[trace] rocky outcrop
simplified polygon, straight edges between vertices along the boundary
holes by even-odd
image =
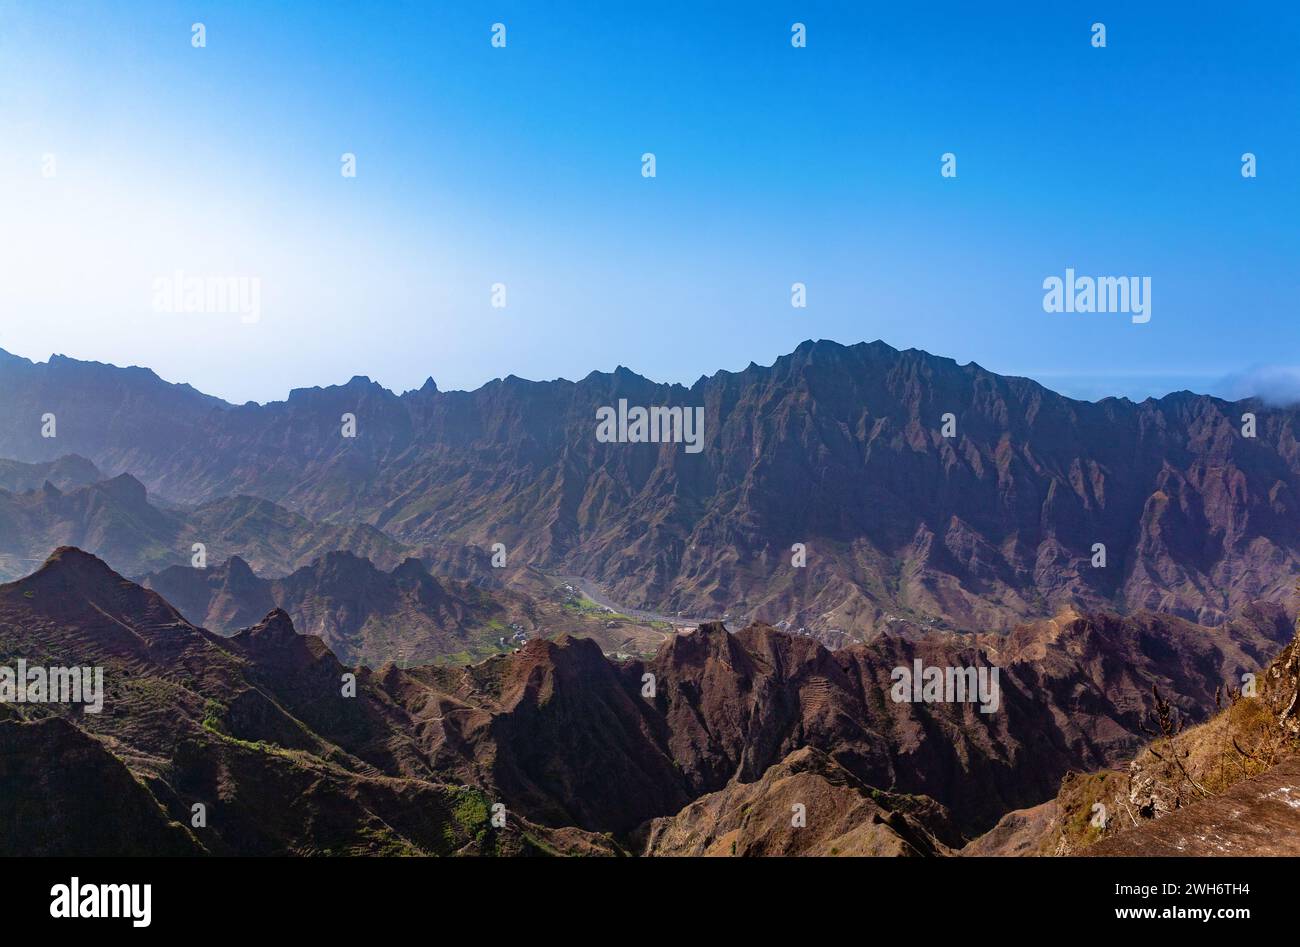
[[[1275,766],[1260,775],[1237,782],[1221,794],[1199,800],[1144,827],[1119,833],[1084,850],[1081,854],[1099,856],[1300,856],[1300,759],[1292,759]]]
[[[792,753],[753,782],[731,781],[723,790],[703,796],[672,817],[656,819],[647,827],[643,853],[650,856],[935,856],[949,854],[950,849],[935,837],[935,832],[959,838],[941,807],[929,800],[894,796],[864,785],[824,753],[807,746]]]
[[[1300,829],[1300,801],[1292,797],[1300,745],[1292,719],[1297,685],[1296,660],[1299,632],[1261,672],[1228,676],[1212,697],[1219,712],[1200,723],[1154,685],[1149,717],[1141,729],[1150,742],[1124,766],[1111,771],[1068,773],[1051,803],[1030,811],[1007,813],[990,832],[967,845],[962,854],[1074,855],[1081,854],[1281,854],[1291,852],[1290,843],[1270,841],[1268,833]]]

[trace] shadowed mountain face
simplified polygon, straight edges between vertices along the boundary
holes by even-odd
[[[1262,670],[1213,694],[1215,713],[1206,720],[1158,702],[1148,730],[1153,740],[1119,770],[1068,773],[1054,799],[1031,808],[1006,813],[994,828],[962,848],[962,855],[1292,855],[1300,853],[1300,724],[1295,711],[1300,702],[1300,624],[1294,637]]]
[[[262,497],[316,520],[374,526],[405,545],[449,550],[433,571],[449,572],[460,547],[505,543],[513,561],[599,581],[621,602],[669,613],[743,615],[809,627],[863,632],[899,619],[932,620],[969,630],[1004,628],[1066,605],[1164,611],[1214,625],[1253,600],[1287,598],[1300,561],[1300,466],[1295,413],[1183,393],[1139,404],[1113,399],[1094,404],[1065,399],[1030,381],[879,343],[850,346],[810,341],[772,365],[702,378],[690,388],[656,384],[623,369],[573,382],[495,381],[473,392],[439,392],[433,384],[398,396],[361,377],[333,388],[295,390],[285,402],[231,407],[149,373],[55,358],[47,365],[0,357],[0,454],[35,463],[75,450],[110,474],[129,471],[167,501],[204,504],[235,493]],[[680,444],[599,443],[595,435],[597,409],[624,400],[633,406],[703,406],[704,450],[688,454]],[[41,439],[40,416],[57,414],[58,437]],[[790,565],[795,543],[806,544],[807,567]],[[344,413],[356,415],[356,438],[341,436]],[[1256,413],[1256,437],[1243,436],[1242,414]],[[1105,545],[1106,567],[1092,566],[1097,543]],[[955,436],[942,436],[950,413]]]
[[[1128,756],[1141,744],[1152,682],[1180,696],[1180,705],[1193,720],[1205,716],[1218,683],[1258,669],[1291,633],[1282,610],[1269,608],[1215,632],[1178,620],[1146,615],[1125,619],[1104,615],[1068,616],[1019,628],[1009,637],[936,635],[918,642],[889,636],[830,652],[808,639],[753,625],[731,636],[715,625],[675,638],[646,668],[658,676],[658,706],[671,729],[670,746],[694,794],[720,789],[728,779],[751,782],[792,751],[804,746],[819,748],[869,786],[931,797],[946,806],[963,829],[989,824],[1005,811],[1052,796],[1067,769],[1093,769]],[[999,667],[1000,707],[984,714],[975,703],[895,703],[890,692],[894,668],[913,667],[918,658],[928,667]]]
[[[1206,698],[1222,680],[1235,680],[1291,633],[1279,608],[1267,606],[1214,630],[1156,616],[1069,615],[1023,627],[1010,636],[934,634],[921,641],[885,636],[831,653],[813,640],[754,624],[733,635],[717,623],[671,637],[651,661],[611,661],[587,638],[532,639],[519,650],[470,666],[348,671],[316,636],[299,634],[280,608],[228,639],[197,629],[161,596],[123,579],[97,559],[74,549],[61,549],[36,574],[0,588],[0,665],[103,666],[104,710],[96,715],[69,704],[10,703],[1,713],[0,744],[18,749],[34,746],[33,730],[55,716],[92,739],[52,727],[70,778],[84,759],[118,782],[142,832],[160,845],[215,852],[401,851],[613,851],[612,832],[631,850],[694,851],[691,825],[732,798],[763,816],[727,838],[755,851],[842,849],[924,855],[954,848],[1008,810],[1047,800],[1068,770],[1112,765],[1139,747],[1153,683],[1174,694],[1191,720],[1207,714]],[[985,715],[976,704],[895,701],[892,672],[919,659],[927,666],[999,667],[998,709]],[[778,831],[776,814],[785,804],[791,778],[807,790],[810,814],[847,800],[878,828],[867,830],[840,821],[798,840]],[[0,798],[0,825],[12,823],[32,789],[9,770]],[[20,852],[29,831],[73,832],[78,807],[50,812],[59,825],[21,829],[7,845]],[[499,800],[511,814],[506,830],[489,829],[487,812]],[[197,801],[209,808],[207,829],[192,826],[190,812]],[[648,820],[680,814],[675,821],[645,833]],[[111,775],[119,764],[135,778],[130,785]]]
[[[20,657],[49,666],[103,668],[103,711],[89,714],[76,704],[19,702],[0,707],[0,854],[162,854],[186,852],[224,854],[499,854],[613,851],[608,841],[579,832],[532,826],[511,812],[505,828],[489,829],[490,799],[478,789],[441,783],[412,739],[407,718],[362,673],[354,697],[344,696],[345,671],[319,639],[296,634],[286,614],[278,610],[229,640],[190,626],[162,597],[122,579],[96,558],[74,549],[60,549],[37,574],[0,588],[0,663],[13,668]],[[204,825],[195,824],[195,804],[204,807]]]
[[[7,856],[146,856],[199,854],[202,850],[179,823],[169,819],[154,797],[107,748],[66,720],[58,717],[24,722],[0,710],[0,786],[5,787],[5,799],[0,802],[0,854]]]

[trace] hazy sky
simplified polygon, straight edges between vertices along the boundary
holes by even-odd
[[[679,381],[773,359],[807,338],[886,341],[1033,378],[1078,397],[1251,387],[1256,371],[1285,388],[1300,362],[1300,199],[1300,6],[1289,3],[703,3],[324,3],[0,2],[0,347],[36,360],[53,353],[147,367],[233,401],[281,399],[291,387],[338,383],[362,373],[400,392],[433,376],[442,388],[475,387],[494,376],[576,377],[622,364],[656,379]],[[1042,281],[1069,266],[1081,274],[1152,277],[1151,322],[1135,326],[1125,314],[1044,313]],[[156,312],[153,281],[175,274],[260,279],[261,320],[245,325],[237,314]],[[807,284],[808,308],[790,306],[792,282]],[[1257,154],[1258,178],[1241,177],[1242,152]],[[940,177],[942,153],[957,155],[957,178]],[[790,46],[793,22],[806,23],[807,49]],[[1089,44],[1094,21],[1107,24],[1107,48]],[[507,308],[489,305],[494,282],[507,284]],[[642,153],[656,153],[657,178],[641,177]],[[207,48],[192,47],[192,23],[205,23]],[[506,24],[507,47],[491,46],[493,22]],[[340,175],[343,153],[356,154],[356,178]]]

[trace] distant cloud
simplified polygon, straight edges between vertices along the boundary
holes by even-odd
[[[1269,404],[1287,406],[1300,403],[1300,366],[1268,365],[1257,365],[1227,376],[1214,386],[1215,393],[1230,400],[1241,400],[1246,398],[1257,397]]]

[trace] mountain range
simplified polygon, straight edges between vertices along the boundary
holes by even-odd
[[[281,578],[261,578],[237,555],[212,568],[173,567],[142,577],[141,584],[162,594],[196,625],[230,636],[277,608],[286,612],[301,633],[319,636],[342,661],[378,668],[385,664],[469,663],[517,646],[532,637],[570,634],[593,638],[608,652],[635,654],[654,651],[667,635],[664,623],[642,621],[598,607],[535,574],[515,577],[513,584],[527,592],[432,576],[422,561],[410,557],[388,572],[378,568],[368,559],[344,550],[329,553]]]
[[[347,550],[367,557],[381,567],[392,569],[413,552],[369,525],[319,524],[272,502],[249,496],[224,497],[190,508],[168,508],[151,502],[141,481],[125,473],[109,479],[95,479],[83,484],[65,481],[63,489],[46,478],[40,487],[14,492],[0,487],[0,577],[13,578],[26,574],[59,545],[79,545],[104,554],[126,573],[138,575],[174,564],[193,564],[196,543],[202,544],[204,564],[238,554],[269,574],[284,575],[332,551]],[[63,464],[70,458],[59,458],[52,466]],[[25,471],[12,477],[20,482]]]
[[[884,344],[805,343],[770,366],[706,376],[690,386],[656,384],[623,368],[573,381],[496,380],[473,392],[440,392],[432,382],[399,396],[361,377],[339,387],[294,390],[283,403],[232,405],[142,370],[53,358],[42,364],[0,355],[0,581],[0,661],[103,667],[107,691],[102,715],[59,704],[0,703],[0,851],[54,854],[882,854],[918,856],[1168,851],[1189,827],[1220,825],[1244,805],[1274,834],[1292,818],[1274,804],[1296,757],[1298,477],[1294,410],[1183,393],[1145,401],[1070,401],[1031,381]],[[619,404],[703,409],[703,450],[596,437],[598,411]],[[994,713],[970,701],[899,700],[891,687],[899,670],[927,666],[1001,675]],[[1090,828],[1095,803],[1129,819]]]
[[[1051,797],[1067,773],[1119,764],[1140,749],[1153,688],[1169,694],[1178,711],[1199,722],[1223,683],[1262,669],[1293,632],[1279,606],[1260,606],[1214,630],[1169,617],[1067,613],[999,637],[937,633],[919,641],[890,634],[830,652],[813,639],[755,623],[733,634],[714,622],[672,635],[650,659],[610,660],[587,638],[531,639],[519,649],[471,665],[347,668],[317,636],[300,634],[280,608],[230,637],[197,628],[160,595],[128,581],[87,552],[63,547],[30,577],[0,587],[0,665],[24,657],[50,665],[104,668],[103,713],[64,703],[8,703],[0,712],[0,847],[6,853],[308,853],[515,854],[852,853],[932,855],[955,853],[1008,812]],[[1001,709],[986,716],[973,704],[891,700],[891,670],[919,659],[931,665],[1000,667]],[[803,804],[814,832],[790,833],[789,801]],[[123,817],[104,820],[108,803]]]
[[[34,527],[19,548],[32,560],[49,541],[83,542],[131,573],[186,562],[192,539],[281,575],[336,547],[352,550],[391,570],[414,551],[438,574],[479,580],[490,549],[500,542],[514,564],[595,581],[621,604],[668,614],[732,616],[802,629],[830,641],[862,639],[892,623],[975,631],[1004,630],[1068,606],[1168,613],[1213,626],[1260,599],[1296,605],[1290,578],[1300,563],[1300,466],[1295,411],[1183,392],[1145,401],[1071,401],[1031,381],[880,343],[809,342],[772,364],[703,377],[689,387],[654,383],[624,368],[571,382],[502,378],[471,392],[441,392],[433,382],[399,396],[360,376],[341,386],[294,390],[283,403],[231,405],[148,372],[53,357],[45,364],[0,354],[0,455],[28,464],[48,464],[73,453],[90,461],[110,480],[128,474],[185,524],[145,524],[153,539],[133,561],[68,529]],[[595,437],[596,411],[624,399],[634,405],[704,408],[704,449],[695,455],[672,443],[603,443]],[[307,538],[267,540],[262,551],[247,549],[288,516],[304,517]],[[267,519],[232,548],[226,536],[259,501]],[[75,502],[40,490],[11,505],[54,508]],[[46,414],[58,420],[55,437],[41,437]],[[344,414],[355,418],[355,437],[343,437]],[[796,543],[807,565],[794,566]]]

